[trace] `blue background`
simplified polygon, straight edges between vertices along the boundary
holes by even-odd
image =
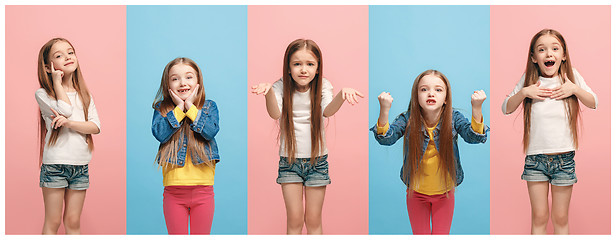
[[[215,212],[211,234],[247,234],[247,124],[246,120],[247,100],[247,6],[127,6],[127,234],[167,234],[162,207],[163,191],[161,171],[154,162],[159,144],[151,134],[152,103],[159,87],[163,70],[166,64],[173,59],[181,56],[193,59],[200,67],[204,76],[203,84],[206,91],[206,98],[214,100],[218,105],[220,117],[220,130],[216,137],[219,147],[221,162],[217,165],[215,180]]]
[[[390,122],[399,114],[408,108],[413,81],[420,73],[428,69],[436,69],[445,74],[451,83],[453,107],[458,110],[470,120],[471,112],[470,97],[474,90],[483,89],[488,96],[483,105],[484,122],[489,124],[489,88],[489,38],[490,6],[370,6],[369,11],[369,64],[370,90],[369,111],[370,127],[377,123],[380,108],[377,97],[383,91],[390,92],[394,99],[389,118]],[[370,207],[369,216],[369,234],[410,234],[411,230],[406,205],[406,187],[399,178],[399,172],[403,162],[402,138],[392,147],[380,146],[371,135],[369,142],[370,171],[369,194]],[[489,234],[490,229],[489,220],[489,136],[487,144],[471,145],[466,143],[459,137],[460,156],[465,176],[463,183],[455,190],[455,207],[451,230],[451,234]]]

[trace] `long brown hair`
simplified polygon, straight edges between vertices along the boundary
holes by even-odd
[[[310,51],[318,61],[317,70],[313,80],[310,83],[311,115],[310,119],[311,129],[311,164],[315,164],[316,158],[324,147],[323,144],[322,127],[322,109],[321,105],[322,95],[323,63],[321,51],[317,44],[313,41],[308,39],[297,39],[289,44],[285,52],[283,63],[283,97],[282,110],[280,122],[280,126],[281,130],[280,134],[284,136],[286,150],[290,163],[295,162],[296,144],[293,117],[293,101],[292,96],[297,88],[296,84],[291,75],[289,62],[292,55],[296,52],[304,49]]]
[[[45,89],[46,92],[51,98],[56,99],[56,94],[53,85],[52,75],[46,71],[46,67],[50,62],[50,50],[55,43],[62,41],[68,43],[76,54],[76,51],[72,44],[66,39],[62,38],[53,38],[44,44],[41,48],[38,55],[38,80],[41,88]],[[84,115],[86,120],[88,119],[88,109],[90,104],[91,96],[87,88],[82,74],[80,68],[80,64],[78,64],[76,69],[72,76],[72,83],[82,102]],[[39,119],[40,158],[42,158],[45,142],[45,138],[47,131],[42,114]],[[49,146],[54,145],[57,141],[59,133],[62,127],[56,129],[52,128],[50,138],[47,144]],[[86,134],[86,141],[88,144],[88,148],[91,152],[94,147],[93,140],[91,134]]]
[[[410,116],[406,126],[404,140],[405,151],[404,152],[406,162],[403,168],[403,176],[405,181],[411,189],[418,186],[419,182],[418,179],[421,173],[421,167],[420,162],[423,156],[422,151],[425,136],[423,130],[426,124],[418,98],[418,86],[420,81],[424,76],[433,75],[440,78],[446,84],[446,99],[439,116],[440,129],[439,136],[439,146],[438,153],[440,158],[439,167],[441,173],[444,180],[444,186],[451,186],[456,176],[456,167],[453,150],[452,119],[452,100],[450,84],[445,75],[436,70],[426,70],[419,75],[414,81],[410,100],[408,110]]]
[[[168,164],[177,165],[177,154],[182,145],[185,137],[188,137],[187,142],[187,151],[190,155],[194,164],[196,165],[196,157],[203,160],[207,166],[212,167],[215,165],[203,150],[206,146],[210,147],[204,138],[190,129],[190,118],[184,118],[179,130],[173,134],[170,140],[160,145],[156,158],[160,166],[166,167],[170,167]],[[162,76],[160,86],[153,103],[152,107],[164,117],[172,110],[176,107],[169,93],[169,72],[172,67],[179,64],[184,64],[189,66],[197,72],[197,76],[199,87],[196,97],[196,101],[194,105],[201,110],[205,102],[205,94],[203,88],[203,76],[201,71],[197,64],[192,60],[188,58],[180,57],[169,62],[165,67]],[[170,163],[166,160],[171,159]]]
[[[541,73],[539,68],[538,63],[534,63],[532,59],[536,42],[541,36],[550,35],[556,38],[562,46],[565,57],[559,68],[558,73],[562,83],[564,83],[566,75],[573,83],[577,82],[574,75],[572,66],[565,40],[561,34],[557,31],[552,29],[543,29],[534,35],[530,43],[525,75],[524,87],[536,84]],[[575,148],[578,146],[578,130],[577,126],[579,114],[579,104],[576,95],[572,95],[564,99],[567,116]],[[524,135],[523,139],[524,151],[528,150],[531,125],[531,115],[532,99],[525,97],[523,106],[524,110]]]

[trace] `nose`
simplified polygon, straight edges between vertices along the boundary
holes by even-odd
[[[431,91],[428,91],[428,96],[430,97],[435,96],[435,94],[433,90],[429,90]]]
[[[301,69],[301,73],[305,73],[306,71],[306,66],[302,66]]]

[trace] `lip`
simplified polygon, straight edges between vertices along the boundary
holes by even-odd
[[[431,105],[435,105],[436,104],[436,100],[434,99],[428,99],[427,101],[426,99],[426,104]]]
[[[74,62],[70,62],[65,64],[63,65],[66,66],[74,64]]]
[[[299,78],[308,78],[310,76],[299,76]]]
[[[190,92],[190,89],[179,89],[176,91],[180,94],[185,94]]]
[[[554,60],[548,60],[544,62],[544,66],[548,68],[554,67],[556,61]]]

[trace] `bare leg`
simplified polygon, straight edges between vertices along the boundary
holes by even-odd
[[[64,225],[66,234],[80,234],[80,219],[85,199],[86,194],[86,190],[78,190],[66,189],[64,198],[65,202],[64,221]]]
[[[532,217],[531,230],[531,234],[546,234],[546,229],[549,216],[548,197],[549,185],[547,181],[535,182],[527,181],[528,190],[531,206]]]
[[[43,198],[44,198],[45,213],[44,226],[43,224],[42,234],[57,234],[57,231],[61,223],[62,218],[63,202],[64,198],[65,190],[64,188],[50,188],[42,187]]]
[[[552,185],[552,221],[554,228],[554,234],[569,234],[568,217],[568,213],[571,197],[573,185],[569,186],[556,186]]]
[[[303,207],[303,183],[282,183],[281,186],[287,214],[287,234],[301,234],[302,229],[304,224]]]
[[[322,234],[322,211],[325,194],[326,190],[326,186],[319,187],[306,187],[306,206],[305,221],[308,234]]]

